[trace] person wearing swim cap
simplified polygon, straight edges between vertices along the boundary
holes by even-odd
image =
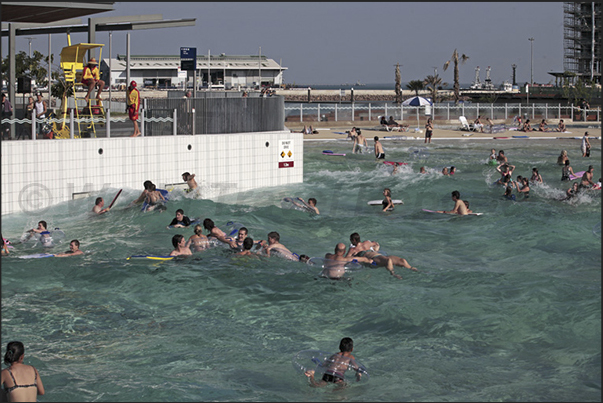
[[[130,119],[133,123],[134,129],[134,133],[129,137],[138,137],[141,133],[137,121],[139,116],[140,100],[140,93],[136,87],[137,85],[135,81],[131,81],[131,82],[128,88],[127,97],[127,111]]]

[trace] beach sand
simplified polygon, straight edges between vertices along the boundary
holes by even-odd
[[[416,127],[411,124],[408,132],[389,131],[378,129],[380,125],[377,121],[339,121],[337,122],[286,122],[285,127],[293,132],[300,132],[305,125],[311,125],[318,134],[304,134],[304,140],[320,140],[347,139],[345,132],[351,130],[352,127],[360,127],[363,135],[370,143],[375,135],[382,139],[389,137],[405,137],[410,141],[424,141],[425,131],[422,124],[419,128],[420,132],[416,132]],[[505,138],[514,139],[514,136],[529,136],[526,140],[533,139],[582,138],[585,131],[589,132],[590,141],[600,142],[601,136],[600,122],[572,122],[568,132],[560,133],[555,131],[547,132],[534,131],[527,133],[514,130],[508,130],[496,134],[472,132],[455,129],[438,128],[437,121],[433,129],[432,143],[441,140],[457,139],[468,140],[476,139],[485,140],[497,138]],[[441,124],[447,127],[461,126],[458,122],[446,121]]]

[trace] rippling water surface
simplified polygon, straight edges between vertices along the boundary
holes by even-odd
[[[601,199],[599,191],[567,202],[558,201],[570,184],[560,182],[559,151],[567,149],[575,172],[594,164],[596,180],[601,174],[600,142],[595,141],[591,159],[579,157],[579,140],[434,141],[427,149],[421,142],[384,140],[387,160],[409,162],[396,175],[369,155],[350,155],[351,143],[340,141],[304,143],[304,183],[230,195],[213,201],[190,199],[175,189],[166,212],[143,213],[126,205],[139,194],[139,189],[125,189],[110,214],[90,218],[93,197],[59,205],[43,213],[2,216],[2,234],[14,242],[41,218],[66,232],[65,242],[54,249],[67,250],[69,239],[79,238],[86,256],[70,258],[20,259],[16,256],[42,251],[17,243],[10,257],[2,257],[2,355],[9,340],[22,340],[26,346],[26,362],[38,367],[48,392],[39,401],[601,401]],[[166,230],[177,208],[183,208],[189,217],[211,218],[223,229],[229,220],[246,224],[253,239],[265,239],[268,232],[279,231],[282,243],[294,252],[321,257],[339,242],[348,243],[351,232],[380,243],[385,252],[406,258],[419,272],[395,268],[404,278],[397,281],[382,268],[368,268],[349,273],[344,281],[332,281],[316,276],[321,269],[275,257],[255,259],[235,258],[225,248],[214,248],[184,260],[161,262],[125,259],[132,254],[169,254],[173,234],[192,235],[192,229]],[[355,339],[354,356],[369,369],[370,381],[341,390],[311,388],[290,362],[299,350],[313,349],[336,352],[342,336]],[[513,202],[502,199],[503,189],[492,185],[499,175],[484,163],[491,148],[504,149],[517,174],[527,176],[537,166],[546,184],[533,186],[530,199]],[[451,191],[458,190],[480,217],[457,217],[425,213],[422,209],[452,209]],[[317,216],[280,206],[283,196],[316,197],[321,214]],[[365,202],[381,198],[384,186],[405,203],[386,214]],[[456,176],[444,178],[438,171],[451,164],[457,167]],[[322,149],[348,153],[346,157],[322,156]],[[109,189],[100,195],[110,201],[118,189]],[[428,174],[418,175],[419,166],[426,166]]]

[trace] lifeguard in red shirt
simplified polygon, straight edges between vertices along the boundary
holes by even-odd
[[[140,96],[139,92],[136,87],[136,82],[132,80],[128,88],[127,101],[127,109],[130,120],[133,121],[134,129],[134,134],[129,137],[136,137],[140,135],[140,131],[137,123],[140,104]]]
[[[100,79],[100,73],[98,67],[98,63],[93,56],[88,62],[88,64],[84,67],[82,75],[82,84],[87,87],[88,87],[88,91],[85,97],[86,104],[88,104],[89,99],[90,95],[95,87],[98,88],[96,99],[101,99],[100,95],[105,85],[104,81]]]

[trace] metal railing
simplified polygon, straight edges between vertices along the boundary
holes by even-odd
[[[489,118],[493,120],[506,120],[518,116],[534,121],[544,119],[567,119],[571,121],[588,121],[593,120],[593,115],[596,122],[601,122],[601,108],[585,110],[573,105],[549,104],[486,104],[474,103],[468,104],[460,103],[456,105],[452,104],[440,104],[424,107],[404,106],[399,104],[379,102],[338,104],[339,103],[309,103],[285,102],[285,109],[286,121],[312,122],[321,121],[375,121],[380,116],[392,117],[397,120],[408,120],[412,122],[421,116],[431,116],[435,121],[442,120],[457,120],[461,116]]]
[[[279,96],[269,97],[216,97],[200,98],[144,99],[139,115],[139,123],[142,136],[245,133],[254,132],[279,131],[284,130],[284,98]],[[5,135],[5,129],[13,126],[14,134],[12,138],[29,138],[34,140],[38,137],[45,138],[41,130],[45,124],[52,127],[54,122],[58,127],[64,124],[69,127],[70,137],[91,137],[89,133],[79,133],[74,136],[74,130],[78,123],[89,123],[91,118],[83,116],[77,118],[71,113],[63,119],[62,117],[50,117],[41,122],[34,117],[30,118],[24,117],[24,110],[15,114],[21,118],[5,118],[1,119],[3,139]],[[111,115],[112,109],[106,109],[106,118],[94,117],[94,123],[101,123],[94,136],[99,137],[111,137],[129,135],[132,130],[132,122],[123,113],[125,105],[113,103],[118,107],[113,110],[113,118]],[[120,111],[119,117],[116,111]]]

